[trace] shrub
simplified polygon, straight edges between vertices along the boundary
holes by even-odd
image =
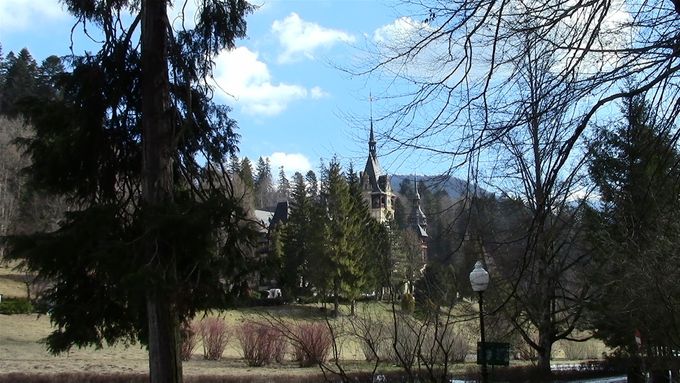
[[[199,328],[203,345],[204,359],[211,360],[220,360],[229,340],[229,332],[227,326],[224,321],[218,318],[206,318],[200,322]]]
[[[564,341],[560,341],[560,345],[564,353],[566,359],[571,360],[583,360],[596,359],[600,358],[604,348],[599,346],[597,342],[593,340],[589,340],[584,342],[580,342],[563,340]]]
[[[256,367],[265,365],[275,360],[279,363],[283,361],[286,343],[282,333],[273,327],[260,324],[255,324],[247,323],[240,326],[237,337],[240,343],[243,356],[248,366]]]
[[[434,326],[430,326],[425,333],[425,338],[421,347],[421,356],[427,363],[434,364],[443,364],[445,360],[450,363],[457,363],[464,362],[469,349],[469,339],[461,333],[456,331],[450,323],[448,327],[440,326],[439,331],[435,331]]]
[[[180,356],[183,361],[187,361],[191,359],[193,353],[198,343],[198,334],[199,330],[197,325],[194,323],[184,322],[180,329],[182,344],[181,342]]]
[[[30,301],[26,298],[3,298],[1,303],[0,301],[0,314],[8,315],[17,314],[29,314],[33,312],[33,307]]]
[[[401,306],[401,310],[408,313],[413,313],[415,309],[415,298],[409,293],[407,293],[402,296],[400,304]]]
[[[366,361],[372,362],[378,359],[382,360],[387,359],[389,344],[389,327],[383,321],[373,318],[370,313],[364,312],[363,315],[358,315],[348,318],[352,328],[352,332],[359,340],[359,344]]]
[[[392,337],[393,347],[391,347],[389,360],[403,367],[409,368],[413,366],[416,360],[422,341],[420,336],[421,326],[416,320],[409,316],[405,315],[400,315],[397,317],[396,328],[392,327]]]
[[[307,367],[324,362],[327,358],[332,345],[332,339],[330,331],[325,323],[315,322],[317,323],[301,323],[294,329],[293,350],[293,358],[298,362],[301,367]]]

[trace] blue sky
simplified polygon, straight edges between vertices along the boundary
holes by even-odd
[[[369,93],[380,93],[382,85],[374,78],[348,75],[337,67],[352,68],[366,65],[370,59],[365,50],[377,40],[387,39],[404,27],[404,19],[400,19],[399,10],[389,3],[366,0],[259,0],[260,8],[248,17],[248,38],[238,41],[235,51],[222,53],[216,60],[215,77],[216,101],[233,107],[232,116],[239,122],[241,138],[241,155],[255,160],[261,156],[269,157],[275,175],[282,164],[289,173],[318,168],[320,157],[327,161],[336,154],[345,165],[352,160],[357,168],[363,168],[366,156],[370,112]],[[51,54],[64,55],[69,53],[70,35],[74,21],[56,0],[0,0],[0,40],[4,54],[27,47],[38,62]],[[422,173],[418,159],[396,155],[380,157],[383,168],[390,173]],[[93,43],[78,37],[73,44],[75,53],[96,49]]]

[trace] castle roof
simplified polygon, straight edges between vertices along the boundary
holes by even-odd
[[[364,171],[362,174],[363,182],[369,183],[371,192],[378,193],[384,193],[386,189],[387,191],[389,180],[388,176],[382,174],[382,170],[378,161],[377,157],[376,142],[374,136],[373,124],[371,119],[369,143],[369,153]]]

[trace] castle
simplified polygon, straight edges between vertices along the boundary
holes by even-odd
[[[372,119],[371,120],[369,142],[369,152],[364,171],[360,173],[360,179],[364,196],[369,206],[371,216],[381,223],[388,223],[394,218],[396,197],[392,189],[390,176],[382,172],[377,156],[377,152]],[[428,238],[426,217],[421,208],[417,181],[414,180],[414,186],[415,196],[412,200],[412,206],[411,211],[408,217],[408,227],[415,232],[420,241],[422,260],[426,263],[427,255],[427,242]]]
[[[379,222],[384,223],[390,220],[394,217],[394,209],[396,197],[392,191],[390,177],[382,172],[377,158],[376,143],[374,136],[373,125],[371,120],[369,144],[369,153],[364,171],[360,173],[360,179],[365,198],[369,205],[371,216]]]

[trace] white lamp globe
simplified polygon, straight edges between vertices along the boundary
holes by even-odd
[[[472,272],[470,274],[470,281],[473,291],[478,292],[482,292],[486,290],[488,286],[489,282],[489,273],[485,270],[481,261],[477,261]]]

